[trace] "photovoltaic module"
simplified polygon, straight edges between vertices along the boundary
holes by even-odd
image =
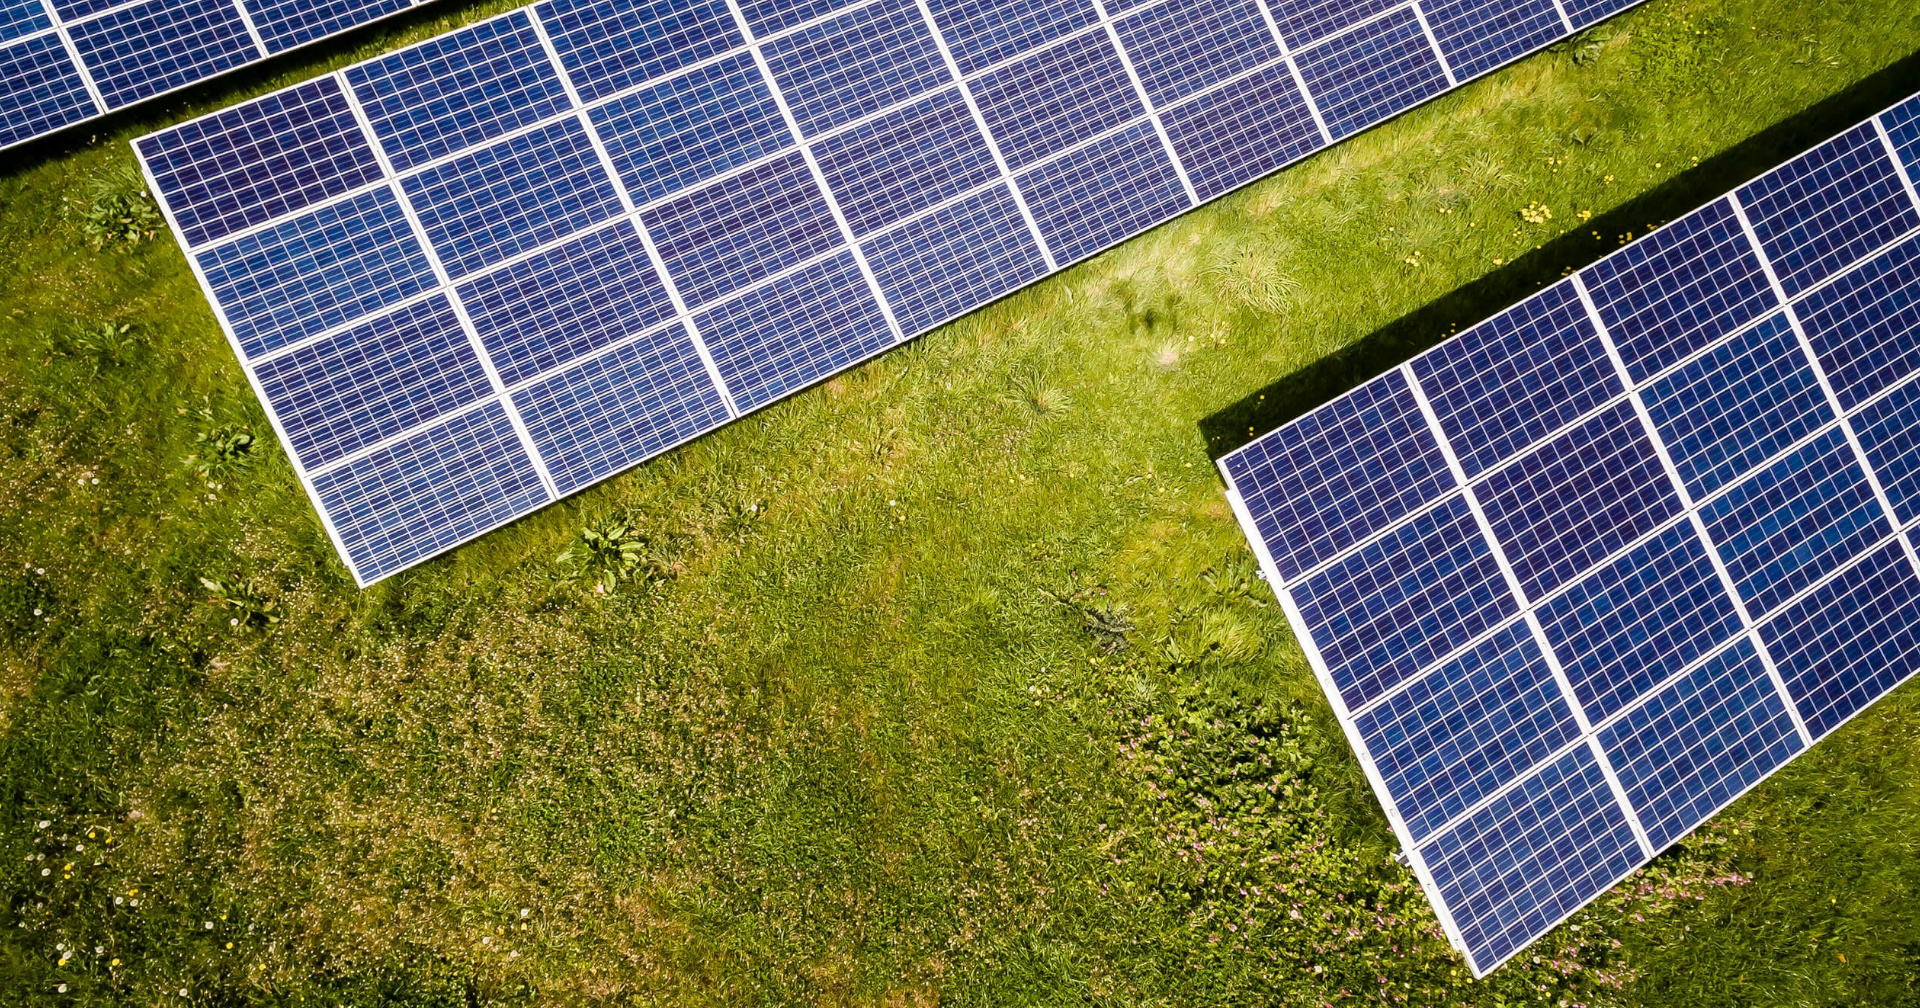
[[[1858,126],[1220,460],[1237,514],[1448,935],[1483,976],[1920,669],[1920,194],[1920,96]]]
[[[1262,0],[999,0],[882,0],[846,5],[786,0],[556,0],[524,8],[136,141],[136,150],[239,356],[349,567],[363,584],[391,574],[815,382],[1629,5],[1610,3],[1267,3]]]
[[[148,99],[409,8],[426,0],[183,0],[0,0],[0,149]]]

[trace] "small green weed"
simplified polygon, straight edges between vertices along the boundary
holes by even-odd
[[[598,595],[610,593],[622,582],[636,579],[647,582],[664,578],[668,568],[651,550],[648,538],[625,516],[613,515],[582,527],[575,540],[557,555],[556,561],[573,579],[586,581]]]
[[[224,580],[202,576],[198,581],[210,594],[208,604],[215,609],[232,613],[228,621],[231,628],[236,630],[265,629],[279,622],[281,614],[278,603],[268,598],[262,589],[252,580],[229,574]]]
[[[184,466],[213,490],[222,489],[226,480],[252,468],[258,460],[256,438],[247,424],[223,418],[207,403],[194,412],[201,424],[194,437],[195,450],[183,459]]]
[[[164,221],[146,188],[145,182],[138,169],[130,163],[117,163],[91,177],[87,182],[82,229],[91,247],[96,251],[112,246],[121,250],[130,250],[143,241],[152,240],[164,226]]]

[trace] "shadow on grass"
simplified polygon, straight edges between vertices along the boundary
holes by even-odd
[[[161,96],[82,121],[0,153],[0,178],[20,173],[95,145],[102,136],[113,137],[132,125],[141,134],[184,121],[193,116],[229,107],[270,85],[288,86],[321,75],[320,67],[344,53],[351,53],[382,37],[395,41],[381,52],[393,50],[418,27],[444,19],[503,7],[498,0],[437,0],[341,32],[308,45],[289,50],[241,66]],[[313,69],[296,80],[280,80],[285,74],[304,66]]]
[[[1451,328],[1472,325],[1508,307],[1573,270],[1584,267],[1620,247],[1617,243],[1594,240],[1590,231],[1606,236],[1645,233],[1649,224],[1662,224],[1713,200],[1793,156],[1920,90],[1920,53],[1916,53],[1707,160],[1653,190],[1485,276],[1398,319],[1352,345],[1285,376],[1199,421],[1210,457],[1217,458],[1323,404],[1439,343]]]

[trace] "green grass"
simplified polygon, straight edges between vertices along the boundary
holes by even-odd
[[[505,6],[450,7],[104,125],[102,134],[27,148],[0,180],[0,695],[0,990],[8,1004],[1625,1005],[1920,1005],[1919,692],[1900,690],[1488,982],[1469,981],[1393,853],[1390,834],[1226,508],[1210,458],[1919,87],[1920,15],[1903,2],[1656,1],[1572,46],[1534,57],[688,447],[363,592],[341,568],[170,239],[98,243],[96,204],[129,159],[124,139]],[[638,545],[604,594],[583,552],[556,560],[585,527],[630,530]]]

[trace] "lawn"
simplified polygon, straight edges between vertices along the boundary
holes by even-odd
[[[1920,9],[1899,0],[1658,0],[1551,51],[1537,55],[680,450],[362,592],[336,558],[169,235],[124,245],[88,223],[123,182],[128,138],[504,8],[451,2],[9,156],[0,174],[0,942],[0,1002],[23,1005],[1540,1005],[1920,1005],[1920,687],[1899,690],[1487,981],[1473,982],[1446,944],[1230,515],[1211,459],[1920,87]],[[635,563],[608,590],[564,551],[588,528],[632,527]]]

